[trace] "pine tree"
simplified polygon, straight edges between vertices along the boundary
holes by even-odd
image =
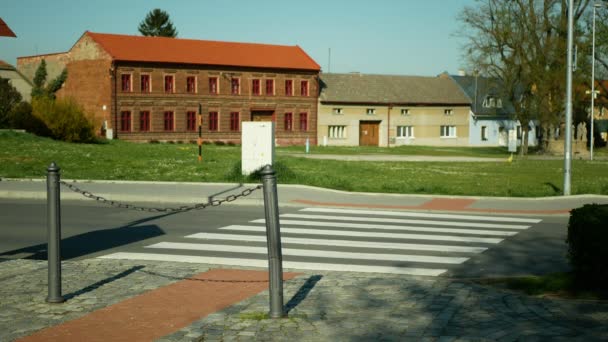
[[[169,14],[162,10],[157,8],[151,11],[147,14],[145,19],[140,23],[138,29],[141,34],[145,36],[157,36],[175,38],[178,33],[169,18]]]
[[[46,67],[46,63],[43,58],[35,73],[33,81],[33,87],[31,93],[31,97],[36,97],[40,96],[44,94],[44,85],[46,81],[47,73]]]

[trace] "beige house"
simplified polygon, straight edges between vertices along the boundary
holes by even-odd
[[[0,78],[8,79],[10,84],[21,94],[23,101],[29,102],[31,99],[32,83],[28,80],[11,65],[1,60],[0,61]]]
[[[380,75],[368,75],[356,73],[348,74],[322,74],[320,84],[321,90],[318,114],[318,145],[343,146],[390,146],[407,145],[464,146],[469,144],[469,126],[468,122],[470,106],[470,101],[460,89],[449,77],[442,75],[434,77]]]

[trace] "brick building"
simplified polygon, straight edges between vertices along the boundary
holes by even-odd
[[[93,116],[96,129],[101,133],[105,128],[112,129],[114,137],[127,140],[191,141],[198,137],[198,111],[202,112],[202,124],[203,140],[209,141],[240,142],[241,121],[275,121],[277,144],[303,144],[307,138],[316,143],[319,65],[298,46],[287,46],[135,36],[94,33],[86,31],[68,52],[64,53],[17,58],[17,68],[31,80],[42,58],[47,63],[48,79],[52,79],[66,66],[69,75],[62,89],[57,93],[59,97],[73,97]]]

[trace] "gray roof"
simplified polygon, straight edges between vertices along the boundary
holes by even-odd
[[[461,88],[471,100],[471,108],[476,116],[499,117],[503,117],[510,116],[515,114],[515,110],[511,102],[508,101],[505,97],[501,81],[497,79],[479,76],[458,76],[452,75],[451,77]],[[491,96],[502,100],[502,108],[488,108],[483,106],[483,103],[486,98]]]
[[[352,103],[383,103],[397,105],[469,105],[471,101],[455,83],[450,77],[439,76],[435,77],[413,76],[381,75],[374,75],[354,73],[346,74],[329,74],[320,74],[321,82],[321,93],[320,98],[321,102]]]

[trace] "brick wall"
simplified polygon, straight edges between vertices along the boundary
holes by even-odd
[[[187,132],[186,114],[189,110],[198,113],[198,107],[201,103],[203,110],[203,140],[208,141],[218,141],[240,143],[241,130],[232,131],[230,125],[230,112],[238,112],[240,121],[252,121],[251,110],[263,109],[273,111],[276,124],[276,133],[277,143],[281,145],[304,144],[307,138],[316,145],[316,138],[318,85],[316,72],[283,72],[274,70],[264,71],[233,68],[195,67],[184,65],[172,66],[153,64],[122,63],[116,69],[118,122],[115,126],[120,127],[120,112],[127,111],[131,113],[131,130],[127,132],[121,130],[117,132],[118,138],[128,140],[190,141],[198,138],[198,130]],[[150,132],[141,132],[139,120],[141,111],[150,111]],[[164,111],[174,112],[174,131],[164,131]],[[141,93],[141,75],[150,75],[151,85],[151,93]],[[209,112],[218,112],[218,131],[209,131]],[[173,76],[175,93],[165,93],[164,79],[167,74]],[[218,78],[219,94],[209,94],[209,78]],[[265,85],[265,79],[274,79],[276,93],[267,95]],[[196,93],[186,92],[188,76],[195,77],[196,83]],[[240,92],[236,95],[231,94],[231,78],[238,78],[240,82]],[[289,131],[285,130],[285,113],[293,113],[293,129]],[[260,79],[261,95],[253,95],[252,90],[252,79]],[[285,83],[286,79],[293,80],[293,96],[285,96]],[[122,75],[127,75],[131,82],[130,91],[122,91]],[[307,131],[300,130],[300,113],[307,113]],[[309,96],[301,96],[301,80],[308,80]]]

